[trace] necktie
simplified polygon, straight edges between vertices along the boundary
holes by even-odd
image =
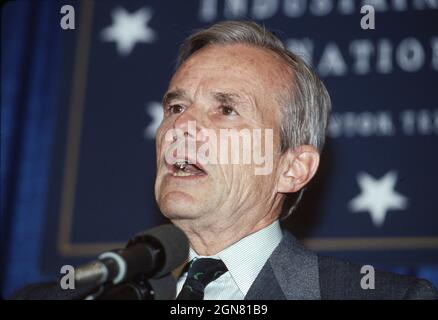
[[[185,282],[176,300],[203,300],[205,287],[211,282],[215,280],[225,273],[227,269],[225,265],[221,260],[209,258],[201,258],[196,260],[192,260],[189,264],[189,268],[187,277]]]

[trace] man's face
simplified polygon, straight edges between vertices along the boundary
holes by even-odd
[[[271,53],[261,49],[244,45],[237,44],[224,46],[211,46],[201,49],[190,57],[175,73],[163,101],[164,118],[157,132],[157,176],[155,186],[156,199],[163,214],[174,222],[190,219],[204,224],[225,226],[240,223],[259,221],[271,208],[277,195],[277,187],[278,173],[276,169],[279,158],[278,152],[280,111],[278,97],[288,76],[282,61]],[[221,148],[221,129],[235,129],[238,133],[245,129],[254,137],[253,133],[255,129],[261,129],[261,139],[252,139],[250,150],[247,145],[243,148],[243,139],[239,139],[241,146],[236,150]],[[243,161],[242,149],[263,155],[267,152],[271,152],[273,171],[269,174],[256,174],[256,169],[260,164],[255,164],[252,156],[249,164]],[[186,155],[192,155],[187,161],[196,163],[192,165],[184,165],[182,159],[176,155],[174,146],[181,142]],[[215,163],[199,163],[199,159],[193,159],[193,155],[206,154],[216,159]],[[231,152],[240,151],[238,164],[231,164]],[[176,140],[169,139],[171,130],[177,130],[181,133]],[[221,163],[220,155],[226,151],[229,155],[227,163]],[[265,129],[273,130],[272,139],[265,140]],[[216,138],[204,133],[208,131],[216,133]],[[210,149],[206,152],[201,153],[199,148]],[[169,154],[174,155],[173,160],[169,160]],[[175,159],[180,159],[175,166]],[[272,144],[270,149],[266,143]]]

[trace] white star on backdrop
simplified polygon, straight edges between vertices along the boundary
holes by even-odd
[[[129,55],[137,42],[151,43],[156,39],[156,32],[147,26],[153,14],[151,9],[145,7],[141,8],[134,13],[130,13],[123,8],[117,7],[111,13],[113,19],[112,24],[101,31],[101,37],[103,41],[114,41],[116,44],[118,53],[124,56]]]
[[[366,173],[360,173],[357,178],[358,183],[361,190],[360,194],[350,201],[349,207],[352,212],[356,212],[369,211],[373,224],[377,227],[381,227],[385,220],[387,211],[396,209],[401,210],[406,208],[408,199],[394,190],[397,179],[397,172],[391,171],[378,180]]]
[[[144,132],[144,137],[150,139],[155,139],[156,132],[163,119],[163,111],[161,103],[157,102],[149,102],[145,108],[145,112],[153,119],[145,129]]]

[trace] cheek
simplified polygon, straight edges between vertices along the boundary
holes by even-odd
[[[232,194],[244,194],[248,190],[252,190],[252,185],[254,182],[253,168],[249,165],[235,164],[237,165],[228,165],[222,166],[222,170],[224,177],[226,189],[225,193],[226,192]]]
[[[154,189],[155,198],[158,204],[159,203],[160,203],[162,199],[162,176],[158,174],[157,174],[155,182]]]
[[[162,125],[160,125],[157,130],[155,139],[156,145],[157,155],[161,154],[160,153],[161,148],[162,150],[162,145],[164,141],[164,138]]]
[[[171,130],[170,129],[171,127],[167,121],[165,123],[164,120],[158,128],[156,134],[156,140],[155,138],[156,143],[157,157],[161,158],[162,153],[172,142],[171,135],[169,138],[169,134],[171,134]]]

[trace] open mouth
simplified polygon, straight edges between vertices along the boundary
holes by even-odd
[[[207,174],[204,169],[200,166],[196,164],[191,163],[190,164],[188,160],[180,159],[181,160],[177,160],[172,164],[174,165],[168,165],[169,171],[170,169],[170,174],[175,177],[182,177],[199,176],[203,176],[207,175]]]

